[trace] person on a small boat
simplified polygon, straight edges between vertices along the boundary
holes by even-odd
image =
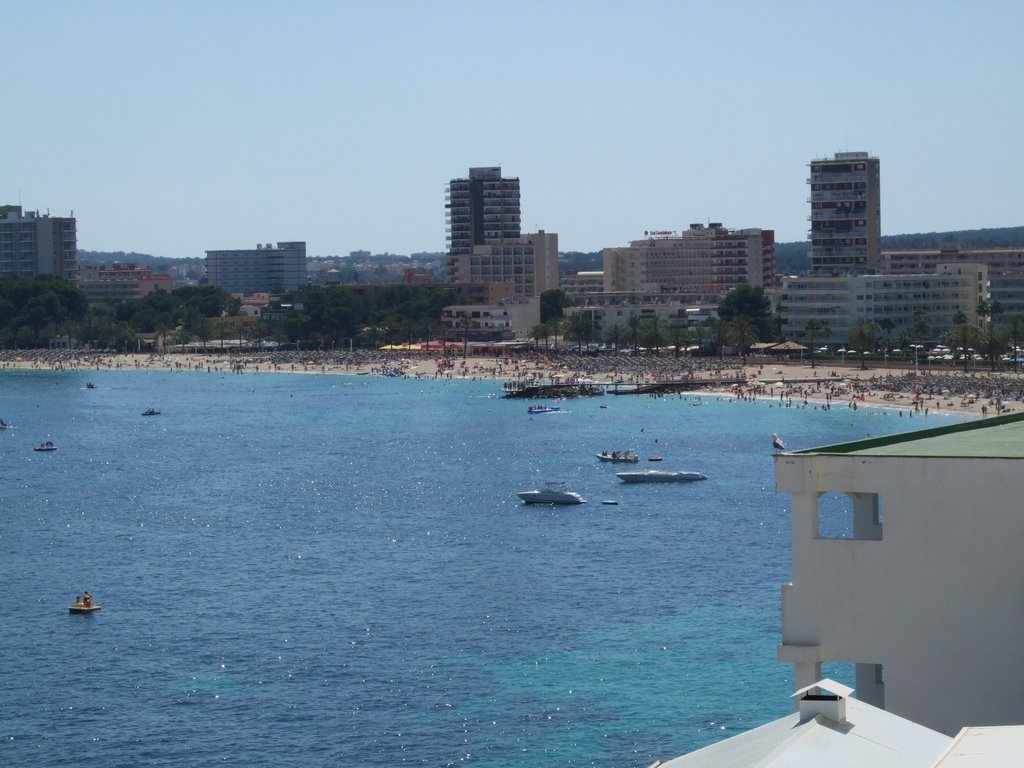
[[[85,592],[83,596],[83,603],[84,607],[91,607],[92,603],[92,596],[90,592]]]
[[[83,601],[81,596],[76,596],[74,605],[76,606],[74,607],[85,607],[85,603]]]

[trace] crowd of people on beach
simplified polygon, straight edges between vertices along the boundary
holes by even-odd
[[[840,366],[836,360],[818,368],[796,360],[614,355],[584,355],[566,350],[519,351],[504,357],[447,356],[371,350],[279,351],[195,354],[119,354],[106,350],[47,350],[0,350],[0,367],[77,371],[88,370],[151,370],[232,373],[307,373],[362,374],[445,379],[492,379],[524,385],[569,385],[590,382],[642,385],[673,383],[680,389],[714,389],[742,398],[823,402],[828,406],[843,402],[854,407],[868,402],[921,412],[932,410],[966,410],[979,415],[998,415],[1012,410],[1011,404],[1024,402],[1024,376],[1015,371],[909,370],[904,367],[866,370]]]

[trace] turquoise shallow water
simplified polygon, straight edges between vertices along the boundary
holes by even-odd
[[[562,402],[565,412],[530,418],[523,401],[503,400],[496,382],[438,382],[354,376],[248,375],[133,372],[56,373],[0,371],[0,416],[17,427],[0,433],[0,570],[8,597],[0,634],[5,682],[0,697],[0,764],[7,766],[320,765],[647,766],[786,714],[791,670],[775,661],[781,583],[789,578],[788,497],[774,494],[770,434],[778,431],[792,449],[943,423],[941,416],[911,419],[876,410],[788,408],[715,399],[610,397]],[[709,481],[679,486],[623,486],[595,452],[630,447],[666,457],[661,467],[705,471]],[[564,480],[591,501],[578,507],[524,507],[514,495],[550,479]],[[105,607],[93,616],[70,616],[65,606],[86,589]],[[52,455],[30,450],[43,439],[59,445]],[[150,405],[163,411],[157,418],[139,415]]]

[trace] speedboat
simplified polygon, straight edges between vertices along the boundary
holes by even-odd
[[[57,449],[53,442],[47,441],[42,443],[34,448],[35,451],[44,452],[56,451]]]
[[[68,607],[69,613],[76,614],[89,614],[94,612],[100,610],[102,606],[98,604],[85,605],[81,604],[76,604]]]
[[[88,389],[96,389],[96,384],[89,381],[86,385],[87,390]]]
[[[560,407],[556,406],[538,405],[534,406],[528,406],[528,414],[534,414],[555,413],[560,412]]]
[[[635,463],[639,461],[639,457],[635,449],[630,448],[624,451],[614,451],[610,452],[606,451],[596,454],[597,458],[602,461],[609,462],[622,462]]]
[[[565,483],[548,481],[543,489],[519,492],[517,495],[527,504],[543,504],[562,505],[579,504],[587,502],[579,493],[568,490]]]
[[[159,415],[160,411],[153,408],[147,408],[141,415],[148,416]]]
[[[698,472],[659,470],[644,470],[646,471],[625,472],[615,473],[625,483],[691,482],[707,479],[706,475]]]

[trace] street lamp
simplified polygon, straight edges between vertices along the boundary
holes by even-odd
[[[919,344],[911,345],[914,350],[914,361],[915,375],[918,370],[918,351],[924,346]]]

